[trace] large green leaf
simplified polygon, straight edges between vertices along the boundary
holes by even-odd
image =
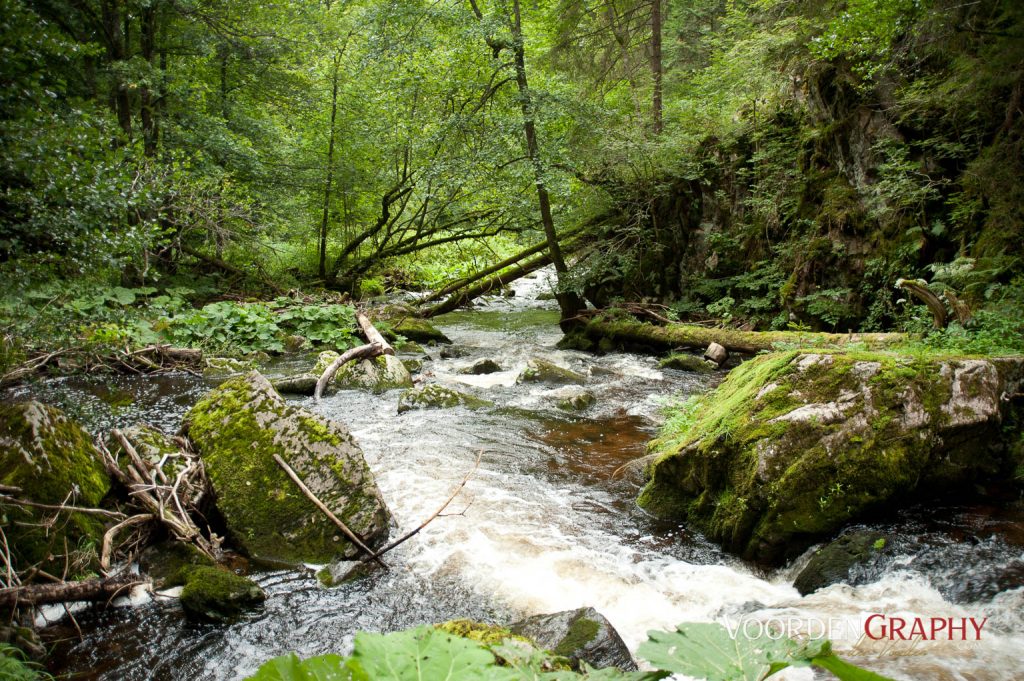
[[[649,639],[639,646],[638,655],[660,669],[711,681],[758,681],[786,666],[794,644],[788,639],[772,639],[765,633],[755,639],[741,635],[731,636],[725,627],[716,623],[685,623],[678,625],[676,632],[648,631]]]
[[[348,681],[352,678],[351,672],[345,664],[346,658],[337,655],[331,654],[300,660],[293,652],[270,660],[261,666],[255,675],[249,677],[246,681]]]
[[[442,681],[511,680],[517,678],[513,671],[493,667],[495,657],[479,643],[446,633],[431,626],[422,626],[412,630],[384,635],[367,633],[357,634],[353,654],[349,661],[353,679],[372,681]]]
[[[892,681],[890,678],[858,667],[843,660],[834,655],[825,655],[813,658],[811,662],[816,666],[826,669],[836,676],[841,681]]]

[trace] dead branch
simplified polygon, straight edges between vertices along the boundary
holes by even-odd
[[[370,344],[379,344],[382,348],[381,354],[388,355],[395,355],[395,351],[392,347],[375,327],[367,316],[361,311],[356,311],[356,320],[365,337]]]
[[[54,504],[46,504],[18,498],[4,494],[0,494],[0,502],[29,507],[40,508],[46,510],[73,512],[86,514],[99,515],[114,519],[120,520],[126,517],[123,513],[103,509],[83,507],[65,504],[58,505]]]
[[[348,350],[332,362],[325,370],[317,382],[314,393],[314,399],[318,401],[321,399],[323,392],[340,367],[350,361],[358,359],[369,359],[383,354],[383,347],[376,343],[371,343]]]
[[[361,539],[340,520],[305,484],[295,472],[278,454],[274,454],[273,458],[305,495],[311,501],[354,543],[372,559],[387,570],[388,566],[375,555],[373,551],[363,543]]]
[[[933,292],[928,288],[927,283],[922,280],[915,280],[899,279],[896,284],[897,287],[905,289],[921,301],[926,304],[933,316],[933,324],[936,329],[942,329],[946,327],[948,320],[948,316],[946,308],[941,299]]]
[[[0,589],[0,609],[14,608],[20,605],[35,605],[81,601],[107,601],[126,588],[146,582],[133,576],[127,575],[118,575],[110,577],[69,582],[25,585]]]
[[[465,486],[478,469],[484,451],[480,449],[473,467],[463,478],[445,502],[430,516],[414,529],[370,556],[360,560],[364,563],[372,559],[376,559],[400,545],[423,530],[428,524],[441,515],[448,506],[456,497]]]
[[[148,513],[142,513],[125,519],[107,530],[103,537],[100,561],[100,566],[104,573],[108,573],[110,569],[110,561],[113,545],[113,539],[119,531],[127,527],[144,523],[155,519],[155,515]]]

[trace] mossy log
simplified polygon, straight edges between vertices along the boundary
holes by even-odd
[[[123,595],[134,585],[143,582],[136,577],[131,575],[118,575],[112,577],[42,584],[33,584],[0,589],[0,610],[5,610],[21,605],[34,605],[86,601],[107,601],[119,595]]]
[[[580,328],[580,332],[596,342],[605,339],[616,345],[631,347],[641,346],[666,351],[683,348],[703,349],[716,342],[730,352],[750,354],[773,349],[778,345],[810,347],[841,347],[853,344],[861,344],[870,348],[883,348],[907,341],[907,335],[898,333],[855,333],[845,334],[785,331],[746,331],[731,329],[710,328],[684,324],[674,324],[661,326],[635,321],[593,319]]]

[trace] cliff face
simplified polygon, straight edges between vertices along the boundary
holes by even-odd
[[[1024,52],[1024,10],[989,0],[969,8],[947,10],[917,32],[913,49],[893,50],[902,55],[894,67],[866,79],[847,61],[797,58],[784,63],[788,85],[778,104],[736,112],[744,123],[739,133],[723,138],[707,137],[687,166],[694,169],[687,178],[671,177],[624,189],[617,198],[623,224],[616,236],[633,246],[634,266],[592,273],[588,295],[599,305],[617,296],[675,301],[680,313],[711,314],[746,319],[760,328],[781,328],[793,320],[820,330],[879,330],[906,315],[892,286],[899,276],[944,282],[979,305],[991,297],[991,286],[1009,285],[1022,267],[1010,257],[1024,246],[1024,115],[1021,110]]]

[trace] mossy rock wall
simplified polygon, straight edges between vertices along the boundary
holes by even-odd
[[[658,516],[684,518],[727,548],[759,563],[777,564],[795,556],[814,541],[871,512],[921,498],[973,489],[973,482],[1010,477],[1015,464],[1003,423],[1014,403],[1001,398],[1020,392],[1021,360],[996,361],[968,358],[903,356],[879,352],[844,351],[824,352],[794,351],[759,356],[735,369],[716,391],[681,408],[668,422],[652,448],[656,456],[638,503]]]
[[[245,376],[230,380],[204,397],[186,416],[185,429],[205,463],[220,509],[234,538],[247,552],[259,559],[292,563],[326,563],[337,558],[353,556],[359,551],[303,493],[272,458],[280,454],[318,498],[370,547],[380,546],[387,538],[390,515],[359,447],[343,425],[285,403],[261,374],[253,372]]]
[[[112,485],[102,463],[102,459],[89,434],[60,411],[38,402],[30,402],[0,405],[0,483],[20,488],[22,498],[45,504],[68,504],[89,507],[98,507]],[[1,513],[5,518],[3,528],[17,566],[24,568],[38,563],[44,569],[59,573],[64,569],[65,539],[73,556],[71,560],[72,574],[88,571],[104,532],[104,526],[96,516],[78,513],[62,514],[51,528],[38,526],[45,519],[53,516],[53,512],[19,506],[4,506]]]

